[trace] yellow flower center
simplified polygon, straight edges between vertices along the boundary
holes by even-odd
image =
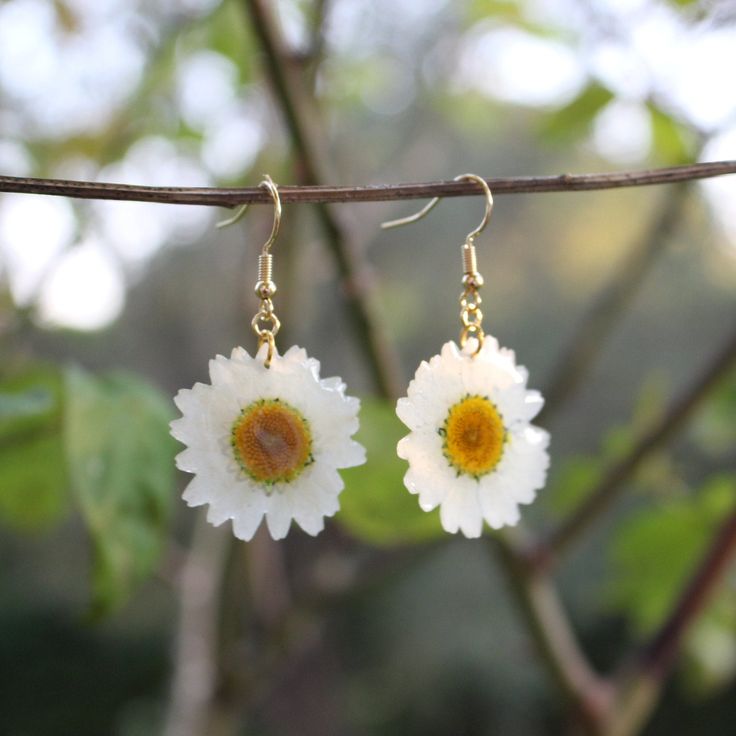
[[[450,464],[460,474],[467,474],[477,479],[493,470],[501,459],[506,438],[506,430],[501,417],[495,405],[486,397],[475,395],[468,395],[451,407],[443,426],[438,432],[444,437],[443,451]]]
[[[306,467],[313,462],[311,433],[307,422],[298,410],[277,398],[259,400],[246,407],[232,426],[231,443],[236,460],[245,473],[255,480],[270,485],[282,482],[289,482],[297,478]]]

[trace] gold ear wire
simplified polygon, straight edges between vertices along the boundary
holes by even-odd
[[[263,245],[258,261],[258,280],[255,286],[255,292],[261,301],[259,310],[252,320],[252,326],[259,339],[259,349],[265,342],[269,347],[264,365],[270,367],[275,348],[275,337],[281,326],[280,321],[274,312],[272,297],[278,289],[272,279],[272,261],[273,257],[270,250],[277,237],[280,228],[282,209],[278,188],[269,175],[265,174],[264,180],[260,182],[259,187],[265,188],[269,193],[273,201],[274,209],[272,229],[268,239]]]
[[[272,279],[272,256],[270,250],[277,237],[280,227],[282,211],[282,207],[277,185],[273,181],[267,173],[258,186],[267,190],[272,198],[274,208],[272,229],[267,240],[262,246],[258,261],[258,278],[255,288],[255,293],[260,299],[260,306],[251,323],[252,327],[259,339],[259,349],[265,342],[268,346],[267,354],[264,365],[268,368],[271,363],[275,349],[275,337],[280,328],[280,321],[274,312],[272,297],[278,288]],[[217,229],[237,223],[245,214],[250,204],[246,203],[239,208],[235,215],[216,224]]]
[[[274,211],[272,229],[269,237],[267,241],[263,246],[262,251],[263,254],[268,254],[272,245],[275,241],[279,231],[281,221],[282,207],[277,185],[273,181],[267,173],[259,184],[259,188],[264,188],[268,191],[272,198],[274,207]]]
[[[281,203],[277,187],[269,175],[266,174],[263,181],[259,182],[259,187],[267,189],[271,196],[274,204],[274,218],[272,230],[267,242],[263,247],[264,253],[268,251],[275,240],[279,230],[282,210]],[[216,223],[215,228],[220,229],[235,224],[243,218],[251,203],[245,203],[238,208],[233,216]]]
[[[471,173],[467,173],[456,177],[452,181],[472,181],[476,183],[483,189],[486,200],[484,215],[482,220],[478,227],[469,233],[466,237],[466,241],[472,241],[477,235],[481,233],[488,223],[492,212],[493,204],[493,199],[491,191],[485,179],[477,175]],[[413,223],[421,219],[425,216],[434,208],[441,198],[435,197],[417,213],[405,217],[390,221],[385,222],[381,224],[381,229],[389,229]]]
[[[483,219],[479,225],[467,235],[461,249],[463,268],[463,291],[460,298],[462,328],[459,342],[463,348],[470,337],[475,338],[477,343],[473,355],[477,355],[482,348],[484,336],[482,325],[481,299],[479,290],[483,283],[483,278],[477,269],[477,261],[474,240],[488,224],[493,209],[493,197],[487,182],[481,177],[470,172],[454,178],[454,181],[474,181],[484,190],[486,202]],[[389,229],[418,221],[430,212],[439,201],[440,197],[435,197],[417,213],[406,217],[382,223],[382,229]]]

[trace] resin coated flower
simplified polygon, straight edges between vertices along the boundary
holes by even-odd
[[[338,496],[344,485],[337,470],[365,463],[365,448],[350,438],[358,429],[359,400],[345,395],[345,384],[338,378],[319,379],[319,361],[308,357],[304,350],[293,346],[282,356],[275,352],[269,369],[264,364],[267,348],[264,344],[254,359],[242,348],[234,348],[230,359],[220,356],[210,361],[211,385],[199,383],[178,393],[174,401],[184,416],[171,422],[172,435],[188,446],[176,458],[178,468],[195,474],[182,496],[190,506],[209,504],[207,519],[216,526],[231,518],[235,536],[250,541],[264,516],[273,539],[285,538],[293,518],[311,536],[324,528],[324,518],[338,511]]]
[[[494,338],[486,335],[481,351],[473,358],[472,353],[477,343],[471,339],[462,352],[454,342],[446,343],[439,354],[420,364],[404,398],[397,402],[397,415],[412,431],[398,442],[397,453],[410,464],[403,481],[410,492],[418,495],[421,508],[428,512],[439,505],[442,526],[449,533],[460,531],[467,537],[480,537],[484,519],[494,529],[516,524],[520,517],[518,505],[531,503],[545,482],[549,459],[547,451],[549,436],[547,432],[528,423],[542,408],[543,400],[539,392],[526,389],[528,373],[524,367],[516,365],[514,352],[498,346]]]

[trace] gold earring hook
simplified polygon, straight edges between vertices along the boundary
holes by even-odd
[[[271,233],[267,242],[263,247],[263,252],[267,253],[277,236],[280,225],[282,210],[280,198],[277,186],[267,173],[259,184],[259,188],[265,188],[269,193],[273,201],[274,209],[274,219]],[[251,203],[245,203],[239,208],[232,217],[226,219],[216,223],[215,228],[220,229],[235,224],[243,218]]]
[[[275,241],[279,231],[281,221],[282,207],[277,185],[273,181],[267,173],[259,184],[259,187],[267,190],[271,196],[273,201],[274,209],[272,229],[269,238],[262,248],[262,253],[265,255],[269,253],[271,247]]]
[[[267,240],[263,245],[258,260],[258,279],[254,290],[260,301],[259,309],[251,323],[259,341],[259,349],[262,345],[267,344],[267,351],[264,363],[265,367],[269,369],[275,350],[275,337],[280,328],[280,321],[274,312],[274,307],[272,298],[278,288],[272,279],[272,267],[273,257],[270,250],[277,237],[281,222],[282,208],[278,188],[269,175],[265,174],[263,181],[259,182],[259,187],[266,189],[272,198],[274,208],[272,230]],[[244,205],[238,213],[227,224],[238,220],[245,212],[248,205]]]
[[[275,350],[275,337],[280,328],[280,321],[274,312],[272,297],[278,289],[272,279],[272,265],[273,257],[270,250],[277,237],[280,227],[282,211],[282,207],[277,185],[267,173],[258,186],[267,190],[273,202],[273,222],[271,231],[267,240],[263,245],[258,260],[258,279],[254,290],[260,301],[259,309],[251,323],[253,329],[259,339],[259,349],[264,343],[268,346],[264,364],[266,368],[270,367]],[[216,224],[217,229],[237,223],[246,213],[250,203],[244,203],[233,216]]]
[[[464,348],[471,337],[475,340],[475,347],[471,355],[475,358],[482,348],[485,334],[482,325],[483,316],[480,306],[482,301],[479,292],[484,280],[478,271],[474,241],[475,237],[481,233],[488,223],[493,208],[493,197],[487,182],[480,176],[469,173],[455,177],[454,181],[472,181],[478,184],[485,193],[486,203],[483,219],[479,225],[467,235],[461,248],[463,267],[463,291],[460,297],[461,312],[460,316],[462,327],[460,338],[461,347]],[[382,223],[381,228],[387,229],[415,222],[428,214],[441,197],[435,197],[417,213],[403,218]]]
[[[483,189],[486,200],[484,215],[480,224],[466,236],[466,242],[472,242],[477,235],[481,233],[488,223],[492,212],[493,204],[493,199],[491,191],[485,179],[477,175],[471,173],[467,173],[456,177],[452,181],[472,181],[476,183]],[[385,222],[381,224],[381,229],[389,229],[412,223],[421,219],[425,216],[434,208],[441,198],[435,197],[417,213],[403,218]]]

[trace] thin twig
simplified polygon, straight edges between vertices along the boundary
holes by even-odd
[[[207,732],[210,712],[218,676],[217,656],[220,592],[225,559],[231,538],[220,530],[216,530],[207,522],[204,514],[200,514],[197,520],[189,552],[181,572],[180,585],[180,610],[175,642],[173,673],[167,718],[163,732],[165,736],[196,736]]]
[[[566,547],[604,512],[618,496],[625,483],[651,454],[662,447],[688,420],[696,409],[719,382],[736,364],[736,330],[726,341],[722,348],[705,370],[682,394],[663,415],[642,435],[625,456],[609,468],[590,493],[561,525],[528,553],[531,563],[538,569],[549,567]]]
[[[503,568],[541,659],[552,677],[573,708],[574,713],[582,722],[586,731],[593,734],[599,733],[608,713],[613,692],[608,683],[593,671],[578,643],[552,581],[545,571],[537,571],[525,565],[523,557],[515,544],[506,536],[500,534],[489,541]]]
[[[621,679],[620,696],[611,714],[612,722],[605,736],[631,736],[638,733],[656,705],[661,688],[674,663],[685,634],[710,601],[723,577],[736,556],[736,510],[733,510],[723,523],[662,626],[642,649],[633,666],[626,671]]]
[[[332,210],[325,203],[326,199],[313,200],[321,203],[316,209],[319,222],[343,283],[350,317],[360,345],[363,350],[377,388],[382,395],[393,398],[400,394],[400,373],[398,359],[385,335],[370,298],[364,268],[348,233]],[[322,155],[318,137],[312,131],[309,122],[314,116],[314,110],[304,95],[304,86],[290,76],[290,70],[284,59],[288,57],[268,3],[257,0],[246,0],[244,4],[250,18],[255,35],[263,51],[265,66],[275,95],[300,162],[303,178],[308,186],[295,188],[297,191],[330,189],[318,185],[326,178],[327,163]],[[284,201],[289,201],[286,187],[278,189]]]
[[[660,209],[642,233],[622,263],[611,276],[606,285],[598,294],[589,310],[584,316],[556,368],[547,388],[543,391],[545,406],[537,420],[543,425],[574,393],[594,364],[606,340],[627,305],[638,292],[648,272],[683,217],[683,206],[688,190],[687,185],[679,185],[668,192]]]
[[[158,187],[95,182],[0,176],[0,192],[39,194],[86,199],[100,199],[227,207],[234,207],[245,203],[270,204],[269,194],[258,188]],[[564,174],[554,176],[490,177],[485,179],[494,195],[517,193],[538,193],[600,190],[665,184],[709,178],[736,173],[736,161],[728,160],[655,169],[604,173]],[[483,196],[480,188],[473,183],[443,180],[429,182],[344,186],[305,184],[301,186],[283,185],[278,188],[284,203],[332,203],[389,201],[444,197]]]

